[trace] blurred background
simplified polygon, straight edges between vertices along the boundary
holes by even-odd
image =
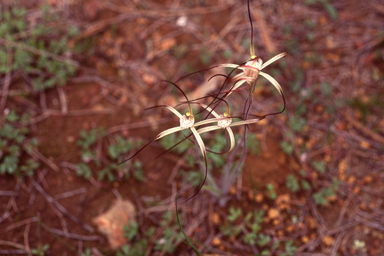
[[[202,255],[381,255],[384,250],[383,180],[384,150],[384,4],[379,1],[314,0],[298,1],[250,1],[256,55],[265,61],[282,52],[287,52],[286,56],[263,69],[281,84],[286,100],[286,110],[280,115],[270,116],[258,123],[250,125],[246,136],[247,154],[243,154],[241,141],[244,127],[233,127],[238,148],[234,153],[219,155],[207,152],[208,178],[202,190],[191,201],[178,200],[176,217],[175,194],[185,199],[193,195],[204,180],[204,164],[194,144],[187,140],[160,157],[156,157],[183,139],[189,133],[173,134],[152,143],[131,160],[117,166],[164,130],[179,125],[176,117],[162,108],[144,109],[158,105],[176,105],[185,99],[176,88],[161,80],[178,81],[178,85],[191,100],[218,92],[225,79],[219,76],[207,81],[215,74],[229,74],[232,69],[208,68],[227,63],[241,64],[250,59],[251,28],[247,11],[247,1],[225,0],[80,0],[1,0],[0,8],[0,255],[196,255],[191,246],[186,244],[182,229]],[[284,104],[279,94],[267,80],[259,78],[253,95],[252,114],[263,115],[281,110]],[[203,136],[206,147],[215,152],[225,152],[227,142],[223,130]],[[233,115],[241,116],[247,91],[233,92],[228,101]],[[185,105],[177,108],[183,114]],[[205,71],[183,77],[199,70]]]

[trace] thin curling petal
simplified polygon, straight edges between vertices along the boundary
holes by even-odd
[[[205,133],[208,132],[218,130],[223,128],[216,126],[207,126],[209,127],[204,127],[197,130],[199,134]]]
[[[228,152],[230,152],[234,149],[235,145],[235,139],[232,129],[229,127],[226,128],[226,129],[229,135],[230,141],[230,148]]]
[[[206,124],[212,123],[214,122],[218,122],[226,119],[226,117],[217,117],[219,118],[214,118],[205,120],[195,123],[194,127],[195,126],[200,126]]]
[[[258,119],[250,119],[242,121],[240,121],[233,123],[229,125],[231,127],[236,126],[249,124],[256,123],[262,120],[263,119],[256,118]]]
[[[182,115],[174,108],[170,106],[165,105],[164,107],[165,107],[169,110],[173,112],[174,114],[180,118],[182,118]]]
[[[231,64],[229,63],[227,64],[221,64],[217,66],[220,67],[231,68],[243,70],[246,68],[236,64]]]
[[[175,128],[170,128],[162,132],[156,136],[156,140],[160,139],[166,136],[179,131],[183,130],[183,128],[179,127],[173,127]]]
[[[221,118],[219,114],[210,107],[204,104],[199,104],[204,108],[208,111],[208,112],[212,114],[217,118]]]
[[[236,90],[238,88],[244,83],[248,80],[245,79],[243,80],[241,80],[235,83],[235,84],[231,90],[228,94],[228,97],[232,92],[232,91]]]
[[[240,73],[236,75],[232,78],[231,79],[230,81],[236,81],[240,79],[244,76],[244,72]]]
[[[260,71],[260,75],[264,77],[270,82],[274,85],[274,87],[278,90],[281,95],[282,95],[282,89],[278,82],[272,77],[269,75],[265,73]]]
[[[235,138],[232,129],[229,127],[226,128],[226,129],[229,135],[230,139],[230,147],[229,151],[228,151],[224,153],[228,153],[230,152],[234,149],[235,145]],[[223,128],[216,126],[211,126],[207,127],[204,127],[196,131],[200,134],[217,130],[221,130]]]
[[[194,135],[194,137],[195,137],[201,151],[205,159],[206,155],[206,152],[205,145],[201,137],[197,131],[194,127],[191,127],[190,129]]]
[[[281,53],[275,56],[266,62],[261,66],[261,69],[263,69],[272,63],[281,58],[285,56],[286,56],[286,54],[288,53],[284,52],[282,53]]]

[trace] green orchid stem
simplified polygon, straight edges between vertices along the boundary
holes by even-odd
[[[252,83],[250,87],[249,86],[249,91],[248,100],[250,100],[250,104],[252,104],[253,98],[253,94],[256,87],[256,82],[258,77],[258,73],[255,79]],[[248,117],[244,117],[246,121],[247,118]]]
[[[184,236],[187,241],[188,242],[184,242],[187,244],[191,246],[195,253],[199,256],[203,256],[203,255],[193,244],[184,231],[181,224],[178,213],[177,202],[177,196],[176,194],[175,201],[176,215],[179,228],[180,228],[180,230]]]
[[[257,58],[256,57],[254,47],[253,29],[253,25],[251,16],[250,7],[250,0],[248,0],[247,3],[247,9],[250,23],[251,29],[251,36],[250,53],[251,59]]]
[[[238,145],[232,152],[231,156],[228,157],[229,161],[227,161],[227,165],[224,171],[222,182],[221,195],[227,195],[231,186],[239,174],[242,166],[245,160],[247,153],[246,137],[247,133],[247,125],[244,125],[244,129],[243,136],[241,141]],[[246,101],[244,107],[244,120],[248,119],[249,110],[252,105],[253,99],[253,92],[254,92],[258,76],[257,75],[254,81],[253,81],[251,86],[250,86],[248,99]],[[231,172],[231,167],[237,153],[242,144],[243,150],[241,157],[234,168]],[[228,197],[223,197],[219,199],[219,204],[221,207],[225,206]]]

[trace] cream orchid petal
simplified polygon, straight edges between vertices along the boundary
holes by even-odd
[[[230,149],[227,153],[233,150],[235,146],[235,138],[233,132],[231,128],[227,127],[226,129],[229,135],[230,139]],[[221,130],[223,128],[216,126],[208,126],[210,127],[205,127],[198,130],[196,131],[200,134],[217,130]]]
[[[194,127],[191,127],[190,130],[191,130],[193,134],[196,139],[197,142],[204,157],[205,159],[206,155],[206,151],[204,143],[201,137],[197,131]]]
[[[235,145],[235,139],[232,129],[229,127],[226,128],[226,129],[229,135],[230,141],[230,148],[228,152],[226,153],[230,152],[234,149]]]
[[[194,126],[200,126],[202,125],[211,123],[220,121],[226,119],[225,117],[223,118],[219,117],[221,118],[214,118],[201,121],[194,124]]]
[[[255,123],[259,122],[262,119],[248,119],[250,120],[238,121],[240,122],[235,122],[229,125],[230,127],[243,125]]]
[[[242,66],[235,64],[222,64],[218,65],[218,67],[222,67],[233,68],[241,70],[242,70],[246,69]]]
[[[173,127],[175,128],[171,128],[166,130],[162,132],[157,135],[155,140],[161,139],[162,138],[173,133],[183,130],[183,128],[179,127]]]
[[[235,81],[242,78],[244,76],[244,72],[243,72],[241,73],[240,73],[234,76],[231,80],[231,81]]]
[[[235,84],[231,90],[230,94],[231,92],[232,94],[232,91],[237,89],[238,88],[249,79],[245,78],[243,79],[245,80],[241,80],[235,83]],[[228,95],[229,97],[229,94]]]
[[[254,65],[244,65],[246,66],[242,66],[246,69],[250,69],[256,72],[259,72],[257,71],[261,70],[261,68],[253,66]]]
[[[168,110],[172,111],[174,114],[180,118],[182,118],[182,115],[174,108],[170,106],[165,106]]]
[[[204,104],[201,104],[202,107],[212,114],[217,118],[220,118],[220,115],[211,108],[208,106]]]
[[[263,69],[272,63],[281,58],[285,56],[286,56],[286,54],[288,53],[284,52],[282,53],[281,53],[275,56],[266,62],[261,66],[261,70]]]
[[[263,72],[260,72],[260,75],[264,77],[270,82],[274,85],[274,87],[278,90],[281,95],[282,95],[282,89],[278,82],[272,77],[269,75]]]
[[[241,86],[241,85],[247,81],[247,79],[243,80],[241,80],[235,83],[235,84],[228,93],[225,97],[226,97],[230,96],[233,92],[235,90]]]
[[[215,126],[207,126],[209,127],[204,127],[197,130],[199,134],[200,134],[216,130],[222,129],[221,127]]]

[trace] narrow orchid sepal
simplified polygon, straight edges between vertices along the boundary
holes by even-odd
[[[282,89],[278,82],[271,76],[270,75],[263,72],[260,72],[260,75],[264,77],[270,82],[274,85],[274,86],[279,92],[281,96],[282,94]]]
[[[281,53],[275,56],[266,62],[262,65],[260,70],[264,69],[266,67],[272,63],[285,56],[286,56],[286,54],[288,53],[284,52],[282,53]]]
[[[169,110],[173,112],[174,114],[180,118],[182,118],[182,115],[174,108],[170,106],[166,105],[163,107],[165,107]]]
[[[191,127],[190,129],[194,135],[201,151],[205,159],[206,155],[206,152],[205,145],[201,137],[197,131],[194,127]]]
[[[193,125],[195,126],[199,126],[215,122],[218,122],[226,119],[226,117],[219,117],[217,118],[213,118],[201,121],[198,122]]]
[[[230,127],[226,127],[228,128],[225,128],[229,135],[230,139],[230,148],[228,152],[225,153],[227,153],[231,152],[234,149],[235,145],[235,138],[232,129]],[[211,126],[207,127],[204,127],[196,131],[200,134],[217,130],[222,129],[221,127],[215,126]]]
[[[170,128],[162,132],[157,135],[155,140],[161,139],[162,138],[173,133],[183,130],[183,128],[179,127],[172,127],[174,128]]]

